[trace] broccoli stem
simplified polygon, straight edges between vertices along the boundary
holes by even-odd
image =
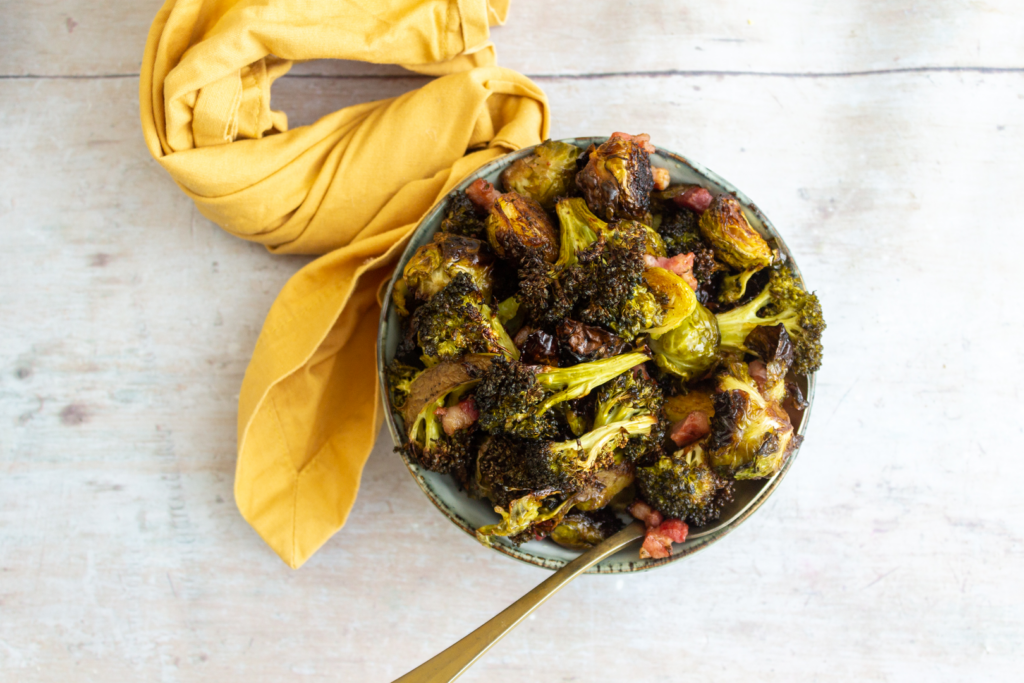
[[[615,442],[616,447],[625,436],[640,434],[649,434],[652,426],[658,421],[654,415],[643,415],[627,420],[610,423],[592,430],[576,440],[552,444],[552,448],[556,451],[568,455],[571,450],[575,454],[577,467],[585,471],[590,469],[613,440],[619,440]]]
[[[623,373],[649,360],[647,354],[640,352],[631,352],[609,358],[564,368],[558,368],[536,374],[538,384],[547,389],[559,390],[545,401],[537,411],[538,416],[558,403],[586,396],[595,388]]]
[[[720,334],[720,348],[724,348],[738,350],[746,353],[751,351],[744,344],[746,337],[758,326],[763,325],[786,324],[787,320],[778,318],[788,318],[788,316],[775,316],[771,318],[761,318],[757,316],[758,311],[768,303],[770,298],[769,288],[767,286],[763,291],[748,303],[721,314],[716,314],[715,318]]]

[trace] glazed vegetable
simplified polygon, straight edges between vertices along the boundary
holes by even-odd
[[[664,370],[681,378],[685,381],[701,377],[717,362],[719,345],[719,332],[715,317],[708,309],[698,303],[691,314],[678,326],[650,342],[650,346],[654,353],[655,363]]]
[[[501,182],[506,191],[515,192],[532,199],[548,210],[554,208],[556,199],[569,193],[576,170],[576,162],[581,150],[574,145],[550,140],[538,146],[533,153],[514,162],[501,174]]]
[[[586,165],[576,176],[576,183],[588,205],[599,215],[608,220],[627,218],[642,220],[648,212],[650,205],[650,193],[653,187],[653,179],[648,153],[643,144],[632,139],[614,136],[590,152]]]
[[[454,359],[468,353],[502,353],[518,359],[519,353],[497,318],[483,300],[482,294],[474,287],[471,277],[463,272],[458,274],[438,293],[414,312],[412,324],[417,331],[417,338],[425,357],[433,361]]]
[[[773,264],[773,252],[761,235],[750,226],[739,202],[732,196],[722,195],[715,198],[709,209],[700,216],[699,225],[702,235],[714,250],[718,260],[737,270],[758,270]]]
[[[783,379],[789,364],[780,359],[768,362],[777,366],[768,373],[769,379],[761,388],[751,376],[745,363],[734,361],[724,364],[716,377],[716,391],[713,397],[715,415],[712,421],[712,431],[707,443],[708,462],[719,473],[738,480],[770,477],[780,470],[788,456],[800,441],[782,404],[786,391]]]
[[[443,394],[423,407],[406,431],[408,439],[402,448],[427,469],[438,473],[456,473],[459,480],[464,480],[473,456],[471,445],[471,429],[467,427],[458,430],[446,429],[443,423],[443,413],[446,406],[456,407],[464,393],[474,385],[475,381],[459,386]]]
[[[558,526],[554,528],[550,535],[551,540],[561,546],[575,550],[586,550],[596,545],[621,529],[622,523],[612,514],[590,513],[574,510],[566,515]]]
[[[695,444],[688,448],[660,458],[649,467],[637,467],[636,478],[639,496],[666,518],[682,519],[696,526],[703,526],[718,519],[723,505],[732,499],[733,487],[732,482],[714,472],[709,465],[701,444]]]
[[[536,201],[513,192],[508,192],[498,197],[494,203],[486,220],[487,239],[497,255],[517,263],[523,263],[532,258],[537,258],[550,263],[556,260],[558,253],[558,240],[551,220]]]
[[[450,233],[437,232],[432,242],[420,247],[410,259],[403,270],[403,296],[411,296],[420,301],[427,301],[442,289],[459,273],[466,273],[487,303],[490,299],[492,288],[492,265],[494,258],[486,242],[473,238]]]
[[[749,302],[724,313],[716,314],[716,321],[721,337],[720,345],[722,349],[756,354],[756,350],[745,344],[746,337],[758,326],[784,325],[794,346],[794,370],[800,374],[808,374],[815,371],[820,367],[823,351],[820,337],[826,327],[817,295],[805,291],[788,265],[772,270],[770,279],[764,289]]]

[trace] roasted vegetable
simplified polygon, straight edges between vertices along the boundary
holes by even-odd
[[[653,184],[649,155],[642,144],[632,139],[612,136],[609,140],[590,152],[586,165],[576,176],[576,183],[587,203],[597,214],[608,220],[627,218],[643,220],[650,207],[650,194]]]
[[[820,366],[823,352],[821,338],[825,325],[819,301],[815,294],[806,292],[787,265],[771,271],[771,277],[763,290],[749,302],[715,317],[721,337],[720,344],[721,349],[743,352],[758,353],[745,343],[747,336],[758,326],[784,325],[794,346],[794,370],[800,374],[808,374],[817,370]]]
[[[756,270],[772,265],[774,256],[772,250],[761,235],[751,227],[738,200],[728,195],[722,195],[715,198],[709,209],[700,216],[699,225],[702,235],[714,250],[718,260],[737,270]]]
[[[699,377],[708,371],[717,361],[719,345],[719,333],[715,318],[703,305],[696,303],[692,313],[680,325],[648,343],[654,352],[654,361],[661,369],[680,377],[685,381]]]
[[[400,410],[409,397],[413,381],[421,374],[422,370],[401,362],[396,359],[387,365],[385,370],[391,405]]]
[[[594,394],[595,404],[593,426],[598,427],[632,418],[638,415],[658,415],[663,403],[663,396],[658,384],[647,375],[641,367],[616,377],[598,388]]]
[[[420,247],[410,259],[403,270],[403,278],[407,294],[422,302],[427,301],[442,289],[459,273],[466,273],[470,278],[474,287],[480,292],[486,303],[491,299],[493,254],[486,243],[474,238],[450,233],[439,232],[434,235],[433,241]]]
[[[556,212],[559,219],[560,230],[559,234],[560,240],[559,255],[554,267],[560,271],[577,263],[579,254],[587,249],[597,241],[599,235],[603,234],[608,228],[608,224],[601,220],[592,213],[582,199],[578,198],[560,199],[556,206]]]
[[[574,315],[583,322],[608,327],[626,341],[631,341],[643,330],[655,327],[663,321],[663,309],[644,283],[646,243],[643,234],[637,231],[621,232],[610,230],[591,249],[579,255],[579,272],[583,274],[576,288],[579,294]]]
[[[442,415],[446,406],[456,407],[464,393],[475,385],[475,380],[445,392],[436,399],[423,407],[411,424],[406,425],[407,442],[401,448],[427,469],[438,473],[453,473],[461,481],[465,481],[473,455],[471,444],[472,428],[461,429],[447,433],[442,424]]]
[[[615,515],[609,512],[599,513],[590,513],[574,510],[566,515],[558,526],[553,529],[550,535],[550,539],[559,545],[574,550],[586,550],[600,543],[621,529],[622,524]]]
[[[711,470],[701,444],[694,444],[688,448],[660,458],[651,467],[637,467],[636,478],[638,493],[641,498],[666,518],[682,519],[696,526],[704,526],[718,519],[724,504],[732,500],[733,483]]]
[[[480,527],[476,533],[478,539],[485,544],[491,544],[491,537],[508,537],[513,543],[520,544],[538,536],[537,527],[548,522],[552,526],[557,525],[565,514],[571,509],[574,502],[571,498],[546,508],[544,493],[530,493],[524,496],[511,500],[507,510],[502,506],[495,507],[495,511],[501,516],[501,523]]]
[[[534,152],[528,156],[518,159],[505,169],[501,175],[501,181],[505,190],[515,192],[532,199],[548,210],[554,208],[556,199],[569,193],[576,170],[576,161],[580,153],[579,148],[571,144],[549,140],[535,148]]]
[[[518,359],[519,352],[490,308],[483,301],[483,296],[474,286],[469,275],[463,272],[458,274],[437,294],[414,313],[412,323],[417,331],[417,338],[426,358],[432,361],[453,359],[468,353],[501,353]]]
[[[746,270],[738,274],[724,277],[719,287],[719,293],[717,297],[717,301],[722,304],[734,304],[739,302],[746,296],[748,285],[752,277],[756,275],[761,269],[754,269]]]
[[[794,448],[799,445],[800,437],[796,435],[787,413],[781,403],[786,391],[783,379],[786,370],[784,361],[772,361],[783,365],[768,373],[775,380],[766,382],[763,389],[753,380],[745,363],[733,361],[723,365],[716,377],[716,390],[713,399],[715,413],[711,423],[711,433],[706,444],[708,461],[717,472],[739,480],[770,477],[779,471]]]
[[[532,258],[537,258],[550,263],[554,262],[558,255],[558,239],[550,220],[540,205],[533,200],[513,192],[508,192],[498,197],[491,208],[486,221],[487,239],[497,255],[521,264]]]
[[[620,354],[625,345],[622,339],[613,333],[598,327],[587,325],[571,319],[563,319],[556,328],[556,335],[563,358],[569,358],[573,364],[601,359]]]
[[[649,359],[644,353],[633,352],[605,359],[564,368],[543,369],[537,366],[530,366],[496,357],[483,377],[476,393],[476,402],[481,412],[480,425],[491,434],[508,434],[526,438],[554,438],[559,432],[558,416],[550,409],[557,404],[586,396],[595,388]]]
[[[442,232],[480,239],[486,239],[484,220],[486,216],[464,192],[456,192],[451,197],[446,212],[439,229]]]

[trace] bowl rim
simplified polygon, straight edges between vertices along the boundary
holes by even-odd
[[[456,192],[463,191],[475,180],[488,175],[531,153],[538,145],[534,145],[506,154],[477,168],[437,201],[408,235],[406,245],[396,264],[383,297],[378,329],[376,356],[378,381],[387,425],[394,443],[400,444],[404,436],[395,421],[385,374],[388,319],[393,305],[392,298],[393,289],[405,265],[417,248],[417,239],[448,205],[447,199]],[[750,501],[721,526],[707,531],[690,534],[685,543],[674,546],[672,555],[666,558],[629,561],[624,564],[606,565],[600,563],[587,570],[587,574],[614,574],[646,571],[670,564],[707,547],[730,533],[759,509],[778,487],[792,466],[800,450],[798,445],[789,456],[780,471],[766,480]],[[732,184],[701,164],[664,148],[656,147],[655,154],[675,161],[734,197],[759,220],[770,238],[774,240],[798,279],[803,282],[802,273],[784,239],[768,218],[753,201]],[[400,456],[419,487],[438,510],[459,528],[476,539],[476,529],[453,510],[422,475],[420,466],[399,450]],[[500,543],[485,544],[481,545],[528,564],[554,570],[562,568],[567,560],[541,557],[517,547]],[[801,438],[806,435],[814,400],[817,372],[806,376],[806,405],[796,432]],[[600,144],[609,138],[600,136],[585,136],[558,140],[584,148],[592,144]]]

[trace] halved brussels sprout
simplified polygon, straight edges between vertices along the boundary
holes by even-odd
[[[532,258],[539,258],[550,263],[554,262],[558,256],[558,238],[551,222],[544,210],[536,201],[515,192],[508,192],[497,198],[491,209],[486,222],[486,230],[489,243],[499,257],[509,259],[521,264]]]
[[[655,353],[655,363],[664,370],[680,377],[685,381],[698,377],[714,365],[717,359],[720,337],[714,314],[696,301],[694,310],[681,324],[651,342],[651,347]]]
[[[645,270],[643,275],[647,289],[653,294],[660,304],[663,311],[663,317],[658,325],[645,331],[652,339],[656,339],[683,323],[694,311],[698,304],[694,292],[681,277],[663,268],[653,267]]]
[[[550,140],[538,146],[531,155],[515,160],[501,175],[501,181],[506,191],[513,191],[537,201],[542,207],[549,210],[553,208],[558,197],[567,195],[576,172],[576,162],[581,150],[574,145]]]
[[[620,137],[613,137],[592,151],[586,165],[576,176],[576,183],[591,209],[608,220],[627,218],[642,220],[650,209],[650,193],[653,188],[653,178],[648,153],[641,144],[631,139]]]
[[[702,235],[714,249],[718,259],[737,270],[756,270],[772,265],[774,253],[762,236],[752,228],[744,214],[738,200],[728,195],[723,195],[715,198],[709,209],[702,214],[699,223]]]

